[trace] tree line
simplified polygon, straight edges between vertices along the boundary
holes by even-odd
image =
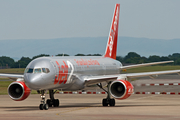
[[[126,56],[122,57],[123,56],[117,56],[117,58],[116,59],[124,64],[138,64],[151,62],[166,61],[170,60],[174,60],[174,63],[171,63],[171,65],[180,65],[180,53],[174,53],[171,55],[166,56],[162,56],[152,55],[148,57],[141,56],[135,52],[129,52]],[[16,61],[13,59],[9,57],[5,56],[0,57],[0,69],[5,68],[24,68],[33,60],[39,57],[47,56],[51,56],[47,54],[41,54],[36,56],[35,56],[31,58],[27,57],[22,57],[20,60]],[[74,56],[101,56],[101,54],[86,54],[88,55],[82,54],[77,54]],[[70,56],[67,54],[57,54],[59,55],[55,55],[58,56]]]

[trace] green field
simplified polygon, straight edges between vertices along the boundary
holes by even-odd
[[[172,70],[176,70],[180,69],[180,66],[150,66],[146,67],[142,67],[130,69],[126,69],[128,70],[121,72],[124,73],[128,73],[143,72],[158,71]],[[10,83],[14,81],[9,81],[10,80],[7,78],[0,78],[0,95],[7,94],[7,89]],[[0,73],[9,73],[13,74],[11,73],[18,74],[23,74],[24,70],[25,69],[22,68],[18,69],[0,69]],[[33,90],[32,91],[31,93],[33,94],[36,94],[37,92]],[[3,80],[8,80],[8,81],[1,81]]]
[[[13,81],[0,81],[0,95],[8,94],[7,93],[7,89],[8,85]]]
[[[23,74],[25,69],[26,68],[14,68],[10,69],[0,69],[0,73],[10,73],[19,74]]]

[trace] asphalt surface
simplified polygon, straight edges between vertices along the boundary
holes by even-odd
[[[39,110],[38,105],[39,107],[40,101],[40,96],[36,94],[37,95],[30,95],[26,100],[22,101],[13,101],[6,95],[0,95],[0,119],[3,120],[13,120],[11,119],[17,120],[21,119],[30,120],[34,119],[41,120],[51,119],[52,120],[56,119],[69,120],[90,120],[94,119],[97,120],[101,119],[106,120],[112,119],[123,120],[152,120],[156,119],[161,120],[180,120],[179,108],[180,110],[180,95],[133,95],[129,98],[124,100],[116,100],[116,107],[103,107],[101,104],[102,98],[106,98],[106,95],[93,94],[87,95],[89,94],[58,94],[54,95],[60,100],[60,106],[56,108],[52,107],[47,110]]]
[[[180,120],[180,95],[176,94],[177,95],[151,95],[133,94],[128,98],[124,100],[116,100],[116,106],[112,107],[103,107],[101,102],[103,98],[106,98],[106,94],[55,94],[55,98],[60,100],[60,107],[52,107],[47,110],[39,110],[40,99],[41,101],[40,95],[36,94],[31,94],[26,100],[22,101],[12,101],[8,95],[0,95],[0,120],[17,120],[21,119],[30,120],[34,119],[39,120],[50,120],[48,119],[54,120],[58,119],[65,120],[90,120],[94,119],[97,120],[101,119],[106,120],[112,119],[123,120],[155,120],[153,119],[160,120]],[[135,86],[135,91],[150,92],[166,91],[169,92],[180,92],[180,86],[179,85],[175,86]],[[133,81],[133,85],[148,83],[180,83],[180,79],[175,78],[170,80],[167,76],[168,79],[161,78],[152,80],[150,79],[144,79]],[[45,98],[50,98],[47,94]]]

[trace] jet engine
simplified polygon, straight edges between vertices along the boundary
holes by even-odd
[[[133,85],[128,81],[124,80],[115,80],[117,81],[113,81],[110,85],[109,90],[111,95],[115,98],[120,100],[128,98],[134,91]]]
[[[8,87],[8,93],[11,99],[15,100],[16,101],[21,101],[27,98],[29,95],[31,91],[30,88],[29,89],[23,81],[14,81],[16,82],[12,82]]]

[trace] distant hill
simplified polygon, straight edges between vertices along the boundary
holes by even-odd
[[[47,39],[43,39],[15,40],[0,40],[0,56],[8,56],[17,59],[21,58],[22,56],[27,57],[32,57],[36,55],[42,54],[46,54],[55,55],[65,53],[70,55],[74,55],[78,53],[89,54],[94,54],[98,53],[103,55],[106,47],[108,37],[87,37],[85,38],[67,38]],[[117,55],[123,56],[127,55],[128,52],[135,52],[141,55],[142,56],[156,55],[163,56],[167,56],[170,54],[176,53],[180,53],[180,49],[179,47],[180,43],[180,39],[167,40],[159,39],[138,38],[130,37],[119,37],[118,44],[118,50]]]

